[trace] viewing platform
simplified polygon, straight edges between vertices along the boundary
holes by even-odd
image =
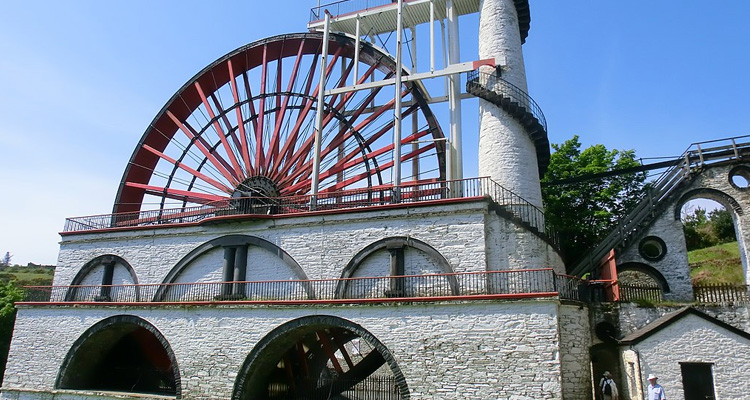
[[[67,218],[61,235],[94,232],[200,224],[206,222],[242,218],[276,218],[369,210],[438,205],[481,199],[491,199],[500,213],[529,228],[552,244],[557,244],[556,234],[544,224],[545,218],[542,210],[487,177],[449,181],[430,181],[418,184],[364,188],[319,194],[314,206],[310,195],[274,198],[264,197],[239,197],[199,206],[109,214]],[[394,196],[394,192],[399,192],[399,197]]]

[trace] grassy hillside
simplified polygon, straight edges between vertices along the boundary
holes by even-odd
[[[694,285],[702,285],[725,284],[729,283],[736,284],[745,284],[744,274],[739,255],[739,250],[737,242],[732,242],[696,250],[688,252],[688,260],[690,267],[692,280]]]
[[[0,267],[0,282],[15,281],[17,286],[32,286],[36,285],[41,286],[48,286],[52,284],[52,282],[54,271],[54,267],[44,266],[12,266],[8,267]]]

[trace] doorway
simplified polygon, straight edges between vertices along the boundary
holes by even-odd
[[[712,371],[712,363],[680,363],[681,368],[684,396],[685,400],[711,400],[715,399],[714,385]]]

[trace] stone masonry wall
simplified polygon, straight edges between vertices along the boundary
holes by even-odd
[[[558,253],[542,239],[513,223],[491,212],[487,216],[487,222],[485,226],[487,244],[486,249],[487,270],[496,271],[541,268],[553,268],[557,273],[564,274],[565,270],[564,264]]]
[[[209,240],[225,235],[240,234],[255,236],[269,241],[288,253],[302,268],[309,279],[339,278],[344,266],[364,247],[383,238],[395,236],[413,237],[432,246],[445,257],[456,272],[481,271],[486,270],[485,259],[484,215],[487,211],[485,201],[455,205],[307,217],[254,220],[180,228],[137,230],[113,233],[68,235],[63,238],[54,281],[54,285],[68,285],[78,271],[85,263],[102,254],[114,254],[128,261],[136,273],[139,283],[161,283],[169,271],[190,251]],[[263,276],[273,275],[271,271],[248,270],[248,275]],[[254,263],[257,268],[274,267],[274,263]]]
[[[588,308],[577,305],[560,305],[558,310],[560,343],[560,355],[562,371],[562,384],[563,398],[580,400],[589,399],[591,392],[590,363],[589,350],[591,344]]]
[[[21,307],[6,371],[2,399],[9,399],[23,391],[24,398],[47,399],[51,397],[33,391],[50,392],[63,360],[74,341],[91,326],[107,317],[126,314],[141,317],[156,327],[165,337],[174,352],[180,370],[183,399],[229,399],[239,368],[255,344],[272,329],[286,322],[305,315],[332,315],[357,323],[378,338],[392,354],[406,378],[412,399],[471,399],[510,398],[517,400],[562,399],[561,363],[557,345],[559,338],[556,301],[515,301],[511,302],[478,302],[299,307],[266,307],[234,306],[212,307],[74,307]],[[569,322],[580,318],[570,314]]]

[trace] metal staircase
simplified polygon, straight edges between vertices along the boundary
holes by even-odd
[[[487,73],[476,70],[467,73],[467,92],[492,103],[506,111],[523,126],[533,142],[536,150],[539,173],[543,177],[549,164],[550,156],[550,147],[547,135],[547,127],[545,118],[539,106],[526,92],[499,77],[494,73]]]
[[[674,164],[670,167],[655,181],[647,185],[644,198],[623,218],[618,222],[618,226],[583,259],[577,262],[571,272],[575,275],[582,275],[593,270],[599,266],[601,260],[613,249],[617,252],[621,251],[648,228],[660,214],[664,207],[677,195],[681,192],[680,188],[685,186],[698,174],[708,167],[728,163],[750,158],[750,136],[737,137],[691,144],[683,154],[674,160]]]

